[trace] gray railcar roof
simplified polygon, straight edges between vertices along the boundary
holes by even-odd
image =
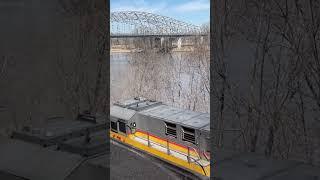
[[[205,131],[210,131],[210,124],[207,125],[202,128],[201,129]]]
[[[113,106],[111,108],[111,113],[110,111],[111,116],[116,117],[122,119],[128,120],[133,117],[135,113],[140,114],[146,116],[153,117],[160,120],[182,125],[183,126],[189,127],[206,131],[210,131],[210,113],[204,113],[187,110],[166,105],[156,101],[150,101],[144,98],[136,98],[134,99],[130,99],[122,102],[118,102]]]
[[[161,106],[156,106],[156,107],[141,111],[139,114],[144,114],[142,115],[150,116],[158,118],[165,119],[169,120],[176,123],[183,121],[183,119],[177,119],[173,120],[167,119],[170,116],[175,115],[181,113],[181,109],[173,107],[172,107],[165,105],[159,105]]]
[[[13,140],[0,137],[0,160],[0,171],[10,172],[10,173],[18,175],[27,179],[40,180],[46,179],[49,180],[64,180],[73,170],[73,168],[80,164],[83,158],[77,155],[72,154],[64,152],[56,151],[31,144],[17,140]]]
[[[136,112],[136,111],[129,109],[118,106],[115,105],[110,108],[110,115],[114,117],[126,120],[129,120]]]
[[[114,105],[129,109],[131,109],[137,111],[145,110],[145,109],[157,106],[163,103],[157,101],[151,100],[149,100],[145,98],[140,97],[138,98],[137,98],[126,100],[122,102],[117,101]]]
[[[160,105],[149,109],[138,112],[138,114],[141,114],[147,116],[155,117],[155,118],[170,122],[197,129],[201,129],[204,128],[204,130],[210,130],[210,125],[209,128],[205,128],[210,124],[210,115],[207,113],[203,113],[191,111],[173,107],[166,105]]]
[[[182,122],[182,124],[190,127],[202,128],[208,125],[209,123],[210,125],[210,118],[209,114],[204,113],[202,114],[201,114],[190,119]]]

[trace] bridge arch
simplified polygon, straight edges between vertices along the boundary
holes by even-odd
[[[135,32],[133,33],[140,34],[144,34],[153,35],[151,34],[161,35],[190,34],[194,34],[198,32],[200,28],[198,26],[168,17],[151,13],[146,12],[132,11],[119,11],[117,12],[111,12],[110,16],[111,22],[111,26],[117,23],[121,23],[130,25],[134,26]],[[112,32],[111,30],[111,34],[119,34],[119,32]]]

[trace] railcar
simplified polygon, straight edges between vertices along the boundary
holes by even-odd
[[[171,164],[200,176],[210,177],[210,117],[208,113],[203,113],[186,110],[169,106],[161,102],[149,100],[144,98],[133,98],[122,102],[118,102],[113,105],[110,110],[110,137],[115,140],[133,147],[147,153]]]

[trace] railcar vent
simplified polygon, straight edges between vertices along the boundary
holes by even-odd
[[[184,127],[182,127],[182,140],[195,144],[195,130],[190,128]]]
[[[176,124],[166,122],[165,124],[166,128],[166,135],[167,135],[177,138],[177,135]]]
[[[126,123],[121,121],[119,121],[119,131],[125,134],[126,134]]]
[[[117,122],[115,122],[111,121],[111,130],[115,132],[118,132],[118,127]]]

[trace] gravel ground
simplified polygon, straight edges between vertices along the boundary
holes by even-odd
[[[110,143],[111,152],[110,163],[110,172],[112,180],[136,180],[134,179],[141,180],[145,179],[160,180],[167,180],[180,179],[173,172],[158,164],[142,154],[131,151],[126,148]]]

